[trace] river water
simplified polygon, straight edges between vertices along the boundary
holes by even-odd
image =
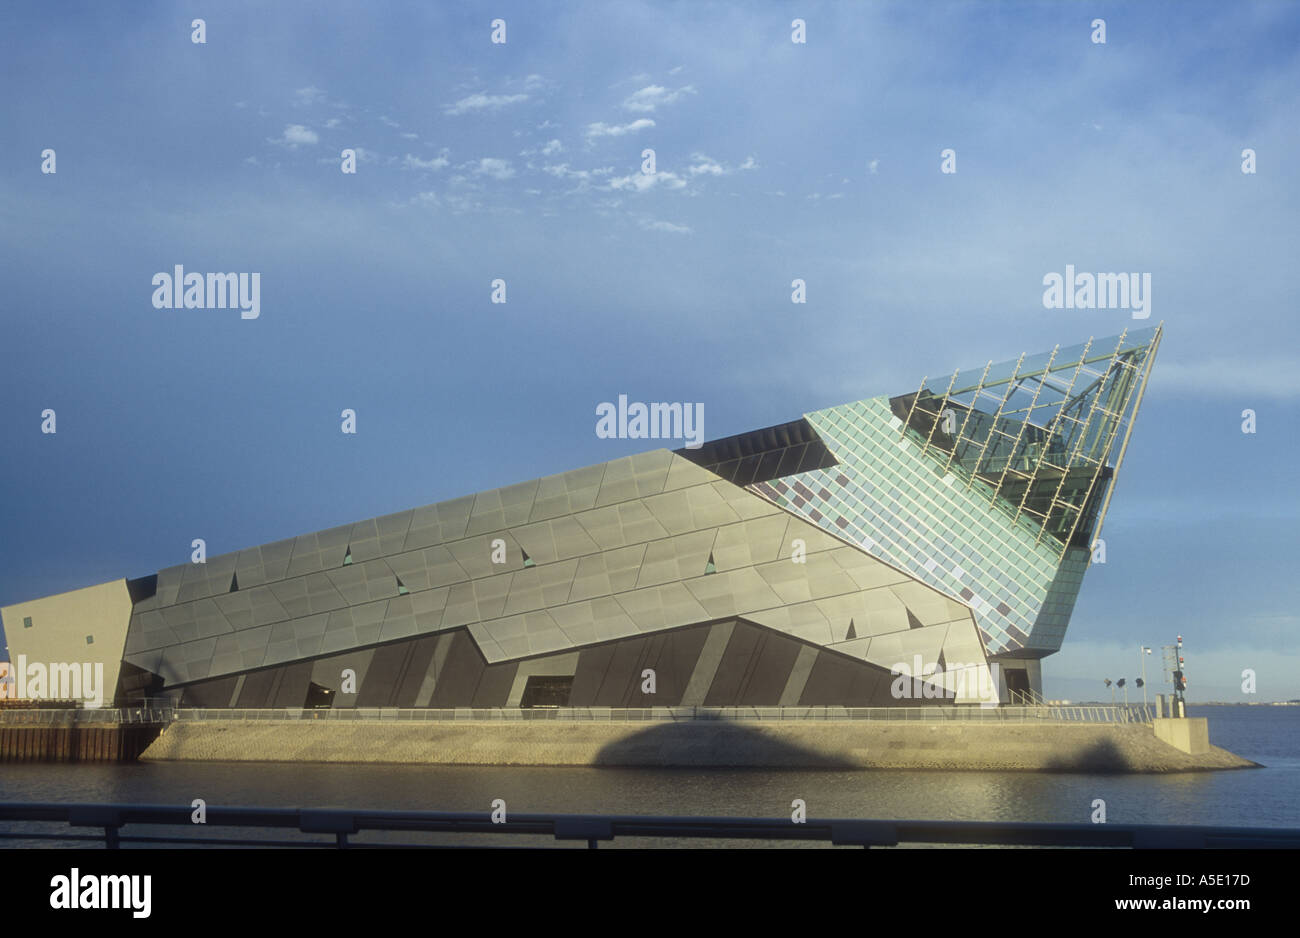
[[[1189,716],[1209,716],[1211,742],[1266,766],[1261,769],[1137,776],[995,772],[879,771],[806,771],[168,763],[121,765],[12,764],[0,766],[0,801],[105,802],[189,805],[196,797],[217,805],[491,812],[493,799],[504,799],[509,813],[547,813],[789,817],[793,799],[804,799],[809,817],[1089,822],[1095,798],[1104,800],[1107,822],[1300,828],[1300,707],[1189,707]],[[522,845],[554,841],[493,837],[491,841]],[[666,845],[672,842],[620,840],[615,845]],[[213,828],[210,836],[230,836],[230,831]],[[367,834],[367,841],[389,840],[384,835]]]

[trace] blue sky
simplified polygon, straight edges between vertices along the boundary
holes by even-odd
[[[1187,639],[1192,699],[1238,699],[1242,669],[1257,670],[1261,700],[1300,697],[1295,484],[1300,385],[1295,286],[1300,9],[1292,4],[222,4],[203,11],[167,4],[6,4],[1,8],[0,231],[4,252],[0,321],[0,605],[183,563],[196,536],[215,554],[643,451],[647,441],[597,439],[594,406],[617,399],[704,402],[708,439],[764,426],[845,401],[909,391],[927,376],[1164,320],[1167,332],[1106,524],[1107,564],[1090,569],[1062,652],[1046,661],[1047,692],[1080,698],[1103,677],[1133,676],[1139,645]],[[1042,277],[1069,264],[1081,270],[1151,272],[1151,320],[1134,324],[1126,310],[1044,310]],[[260,271],[261,317],[245,321],[233,310],[152,308],[152,276],[179,263],[190,271]],[[638,178],[644,147],[656,149],[657,183]],[[207,44],[190,42],[192,16],[206,15]],[[361,155],[355,176],[338,170],[343,147]],[[357,435],[339,433],[341,409],[357,411]],[[807,44],[789,41],[793,17],[807,21]],[[807,281],[807,304],[789,302],[793,278]],[[43,409],[57,411],[57,435],[39,432]],[[492,279],[507,281],[507,304],[490,303]],[[494,17],[507,20],[506,44],[489,42]],[[1090,42],[1094,17],[1107,20],[1107,44]],[[1258,173],[1241,173],[1241,150],[1257,151]],[[942,149],[957,151],[957,173],[940,173]],[[57,174],[39,172],[44,149],[57,151]],[[1244,408],[1257,411],[1258,433],[1240,432]]]

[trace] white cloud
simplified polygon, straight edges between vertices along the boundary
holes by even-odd
[[[324,91],[314,86],[310,86],[298,89],[294,93],[294,104],[301,106],[307,106],[321,102],[325,100],[325,95]]]
[[[751,170],[756,168],[757,164],[752,156],[748,157],[738,168],[732,168],[701,153],[693,153],[692,157],[693,163],[687,170],[690,176],[710,175],[719,176],[728,175],[739,170]]]
[[[498,180],[509,179],[515,175],[515,171],[508,160],[496,158],[482,158],[473,171],[478,175],[485,175]]]
[[[300,145],[313,145],[319,142],[319,137],[317,133],[306,126],[296,124],[286,125],[281,138],[277,139],[271,139],[271,142],[293,149]]]
[[[342,121],[338,118],[331,118],[326,121],[324,126],[328,129],[334,129],[341,126]]]
[[[679,189],[686,186],[686,181],[673,173],[664,171],[652,174],[638,173],[610,180],[610,188],[614,190],[629,190],[639,192],[644,192],[658,185],[671,189]]]
[[[694,232],[690,227],[660,220],[653,221],[646,219],[641,221],[640,226],[644,229],[679,234],[690,234]]]
[[[657,107],[669,104],[674,102],[684,95],[696,93],[693,86],[685,86],[679,89],[670,91],[662,86],[650,85],[635,92],[624,100],[622,105],[624,109],[636,112],[645,113],[653,112]]]
[[[544,166],[543,171],[560,179],[570,179],[585,183],[601,176],[613,174],[613,167],[605,167],[592,170],[579,170],[571,169],[567,163]]]
[[[474,111],[489,110],[497,110],[505,106],[527,100],[529,96],[525,94],[501,95],[489,95],[481,93],[476,93],[461,99],[453,104],[444,107],[444,112],[449,115],[456,116]]]
[[[542,155],[549,156],[563,151],[563,147],[561,143],[558,139],[552,139],[541,148]]]
[[[400,128],[401,125],[387,115],[380,115],[379,120],[386,125],[393,128]]]
[[[641,118],[624,125],[610,125],[600,122],[589,124],[586,133],[587,139],[609,136],[617,137],[655,126],[655,122],[651,119]]]
[[[405,132],[400,135],[403,139],[418,140],[419,138],[418,134],[414,133]]]
[[[428,171],[438,171],[449,165],[449,161],[446,156],[447,151],[445,150],[437,157],[430,160],[422,160],[411,154],[405,154],[402,164],[403,168]]]
[[[729,172],[723,166],[710,158],[702,154],[696,153],[691,158],[697,162],[688,168],[688,173],[692,176],[703,175],[705,174],[718,176],[725,175]]]

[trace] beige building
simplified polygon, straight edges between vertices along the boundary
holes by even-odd
[[[77,696],[90,705],[111,706],[118,680],[132,608],[125,578],[0,608],[0,616],[8,642],[11,676],[16,680],[6,689],[9,695],[18,697],[20,688],[27,683],[19,672],[20,663],[42,668],[46,676],[44,686],[37,685],[35,693],[29,687],[26,696],[59,697],[59,681],[48,679],[74,665],[87,674],[97,673],[92,666],[102,664],[102,685],[98,689],[99,701],[88,700],[90,688],[82,686]]]

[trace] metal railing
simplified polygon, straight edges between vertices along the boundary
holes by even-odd
[[[821,721],[1028,723],[1032,722],[1145,723],[1150,717],[1141,707],[1103,706],[1009,706],[982,708],[977,706],[856,708],[827,706],[798,707],[686,707],[618,708],[603,707],[410,709],[406,708],[256,709],[185,708],[174,711],[176,720],[187,722],[226,721],[292,721],[305,720],[407,722],[521,722],[539,720],[570,722],[683,722],[706,721],[741,722]]]
[[[513,814],[496,823],[488,812],[469,813],[206,806],[204,824],[193,824],[193,805],[0,803],[0,840],[101,842],[110,849],[130,844],[391,848],[395,844],[353,841],[362,832],[525,835],[548,836],[557,841],[585,841],[590,848],[619,837],[784,841],[820,841],[834,845],[889,847],[907,843],[1179,849],[1224,848],[1300,848],[1300,830],[1289,829],[1072,823],[836,819],[812,819],[795,824],[790,818],[671,817],[650,816]],[[271,829],[308,835],[314,839],[287,840],[245,836],[215,837],[193,835],[216,827]],[[121,829],[130,825],[164,825],[190,831],[192,836],[124,835]],[[96,828],[92,834],[13,829],[12,824],[62,823],[75,828]],[[447,845],[427,842],[401,845],[431,847]]]
[[[47,726],[141,724],[159,724],[172,722],[175,712],[171,708],[155,707],[138,707],[134,708],[64,709],[0,709],[0,725],[24,725]]]
[[[194,722],[300,721],[305,720],[380,722],[518,722],[536,721],[624,723],[719,721],[725,722],[846,721],[939,723],[1017,723],[1050,722],[1128,724],[1150,722],[1150,711],[1139,706],[1004,706],[986,709],[978,706],[857,708],[826,706],[786,707],[665,707],[643,708],[578,707],[552,708],[290,708],[268,709],[208,708],[173,708],[167,704],[127,708],[0,710],[0,725],[61,726],[75,724],[165,724],[173,721]]]

